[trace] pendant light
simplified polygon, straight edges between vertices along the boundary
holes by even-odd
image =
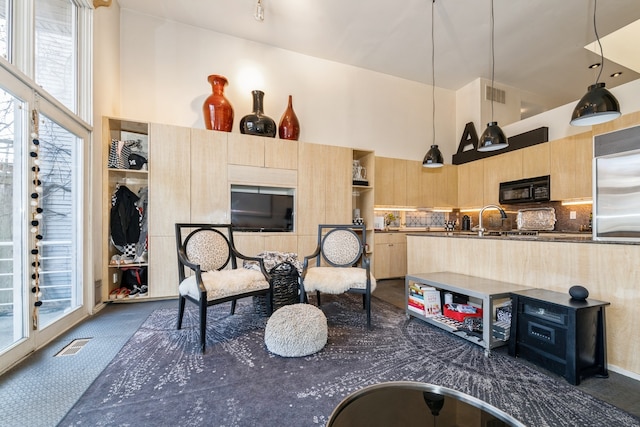
[[[423,167],[432,168],[443,167],[443,156],[435,142],[436,137],[435,126],[435,58],[434,26],[434,8],[435,0],[432,0],[431,15],[431,27],[432,61],[432,144],[425,156],[423,160]]]
[[[600,49],[601,59],[601,63],[595,84],[589,86],[586,94],[580,100],[575,107],[571,119],[570,124],[574,126],[588,126],[603,123],[615,119],[621,115],[619,104],[617,100],[605,87],[605,83],[599,81],[604,65],[604,58],[603,51],[596,25],[596,14],[597,0],[594,0],[594,7],[593,22],[596,39]]]
[[[492,62],[491,91],[491,122],[488,123],[487,127],[481,136],[478,144],[477,151],[483,152],[499,150],[508,147],[508,142],[505,135],[494,119],[494,101],[493,97],[494,85],[495,63],[494,44],[494,2],[491,0],[491,19],[490,23],[491,29],[491,58]]]

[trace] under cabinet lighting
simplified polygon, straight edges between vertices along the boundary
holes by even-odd
[[[563,206],[584,205],[589,205],[594,203],[591,199],[576,199],[574,200],[566,200],[561,202],[562,207]]]
[[[388,206],[377,206],[379,207],[374,207],[374,211],[417,211],[418,209],[419,208],[413,207],[408,207]]]

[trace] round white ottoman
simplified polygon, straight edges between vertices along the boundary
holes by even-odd
[[[306,356],[318,352],[326,345],[328,335],[327,320],[323,312],[315,306],[309,304],[299,303],[281,307],[274,312],[267,322],[265,330],[265,343],[268,350],[277,355],[285,357],[297,357]]]

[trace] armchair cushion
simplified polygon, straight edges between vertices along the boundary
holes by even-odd
[[[202,277],[203,283],[207,292],[207,300],[214,300],[255,290],[268,289],[270,285],[261,272],[256,270],[246,269],[231,269],[233,270],[207,271],[202,273]],[[200,294],[195,274],[183,280],[179,285],[179,291],[182,296],[187,295],[199,301]]]
[[[340,294],[345,292],[352,288],[361,289],[366,289],[366,269],[353,267],[346,268],[340,267],[314,267],[308,269],[304,281],[304,287],[306,292],[319,291],[323,293]],[[371,274],[371,292],[375,291],[376,285],[375,278]]]

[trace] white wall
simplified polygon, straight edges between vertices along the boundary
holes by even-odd
[[[121,89],[121,116],[129,119],[164,123],[204,129],[201,107],[211,90],[207,80],[208,74],[222,74],[230,80],[225,93],[234,108],[235,116],[233,132],[238,132],[240,118],[252,111],[251,89],[259,89],[265,92],[264,113],[278,123],[286,107],[289,93],[293,96],[293,106],[301,124],[301,141],[376,150],[376,155],[417,160],[422,160],[432,141],[431,86],[287,51],[202,29],[164,20],[123,9],[121,15]],[[437,142],[449,164],[457,146],[455,123],[455,92],[439,89],[436,93]]]
[[[103,208],[102,185],[102,171],[107,159],[102,158],[102,116],[119,116],[120,58],[120,10],[117,2],[113,2],[111,7],[99,7],[94,12],[93,41],[93,128],[92,139],[92,169],[93,173],[91,183],[94,196],[92,200],[93,223],[95,224],[94,236],[102,236],[102,228]],[[102,251],[104,245],[101,238],[92,238],[94,258],[94,277],[101,278],[104,257]]]

